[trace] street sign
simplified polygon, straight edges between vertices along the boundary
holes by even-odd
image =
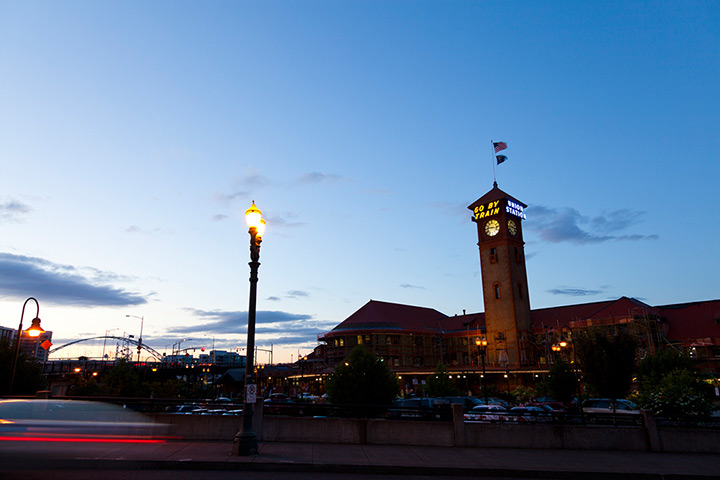
[[[48,340],[46,340],[39,345],[46,350],[48,350],[53,344]]]
[[[256,401],[256,392],[257,392],[255,384],[248,384],[246,387],[246,403],[255,403]]]

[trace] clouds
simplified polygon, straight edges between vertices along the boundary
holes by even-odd
[[[128,279],[111,273],[88,268],[82,270],[72,266],[62,265],[40,258],[0,252],[0,297],[23,298],[34,296],[44,301],[61,305],[68,305],[92,307],[97,306],[125,306],[146,304],[147,300],[139,294],[105,284],[105,283]]]
[[[622,231],[641,222],[646,213],[624,209],[617,210],[593,217],[584,216],[576,209],[567,207],[555,208],[540,206],[532,206],[527,209],[528,215],[533,220],[526,223],[526,227],[538,233],[543,240],[553,243],[569,242],[581,245],[591,243],[600,243],[610,241],[621,241],[654,240],[659,239],[658,235],[621,234]]]
[[[303,174],[298,178],[297,183],[300,184],[310,184],[314,185],[322,183],[334,183],[344,180],[341,176],[335,174],[331,174],[318,172],[309,172]]]
[[[586,289],[577,287],[561,286],[546,291],[554,295],[570,296],[579,297],[599,295],[605,293],[605,289]]]
[[[280,311],[261,310],[256,312],[256,332],[258,344],[262,344],[264,338],[267,343],[289,345],[312,342],[317,343],[317,335],[330,330],[335,325],[314,320],[313,316],[308,314],[299,314]],[[190,308],[184,309],[205,322],[197,325],[176,327],[168,329],[168,334],[189,335],[197,334],[204,335],[234,335],[247,333],[248,311],[199,310]]]
[[[25,216],[33,210],[29,205],[14,199],[11,199],[3,203],[0,203],[0,223],[19,223],[23,221]]]

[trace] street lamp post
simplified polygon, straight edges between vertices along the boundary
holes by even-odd
[[[40,325],[41,321],[39,317],[39,303],[34,297],[30,297],[24,302],[22,310],[19,327],[17,333],[15,348],[11,369],[10,382],[9,380],[8,394],[11,395],[14,387],[14,380],[18,361],[22,335],[23,319],[26,305],[31,300],[35,302],[36,306],[36,315],[32,322],[31,326],[27,331],[29,337],[37,337],[44,332]]]
[[[482,368],[482,384],[485,400],[485,404],[488,404],[487,390],[486,381],[485,374],[486,376],[485,365],[485,358],[488,341],[485,337],[476,337],[475,342],[478,350],[478,354],[481,360]]]
[[[245,381],[245,399],[242,414],[242,423],[240,432],[235,436],[233,447],[233,454],[244,456],[257,454],[258,448],[256,435],[253,429],[253,405],[255,401],[256,386],[253,380],[254,364],[256,304],[260,246],[265,228],[265,222],[262,218],[262,214],[253,201],[252,205],[246,212],[246,221],[249,228],[250,240],[250,287],[246,352]]]
[[[144,317],[145,316],[141,317],[134,315],[127,315],[126,313],[126,319],[131,317],[142,320],[141,321],[141,326],[140,333],[138,341],[138,345],[137,349],[138,353],[138,362],[142,361],[141,360],[142,338],[143,329],[144,323]]]

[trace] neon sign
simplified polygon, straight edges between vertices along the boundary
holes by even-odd
[[[499,205],[500,201],[499,200],[493,201],[485,205],[479,205],[474,208],[474,216],[475,220],[484,218],[498,214],[500,211]]]
[[[475,220],[481,219],[497,215],[500,213],[501,208],[500,204],[502,200],[496,200],[474,207],[473,211]],[[522,219],[527,219],[523,205],[509,199],[506,199],[505,212]]]
[[[524,212],[522,205],[512,201],[512,200],[507,199],[506,212],[519,218],[526,219],[526,215]]]

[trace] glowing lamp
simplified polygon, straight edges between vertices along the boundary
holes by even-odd
[[[41,322],[40,318],[37,317],[32,320],[31,328],[30,326],[26,331],[26,334],[30,337],[34,338],[39,336],[46,331],[45,330],[41,328],[40,323]]]
[[[255,229],[259,231],[263,223],[261,211],[258,209],[253,200],[251,207],[246,211],[245,215],[246,215],[245,219],[247,224],[250,229]]]

